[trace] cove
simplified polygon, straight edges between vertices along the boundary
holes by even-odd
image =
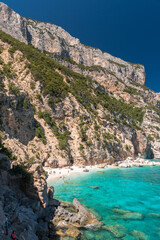
[[[95,171],[65,178],[65,183],[62,178],[57,181],[51,181],[47,183],[55,187],[55,198],[65,201],[72,202],[74,198],[76,198],[96,215],[98,219],[108,226],[98,231],[91,230],[84,230],[84,239],[102,240],[109,239],[115,239],[132,240],[136,239],[143,240],[156,240],[160,239],[160,224],[159,226],[160,218],[160,167],[145,167],[141,168],[129,168],[125,169],[121,168],[117,169],[107,169],[100,172]]]

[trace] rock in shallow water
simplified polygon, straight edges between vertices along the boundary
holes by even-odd
[[[99,187],[97,186],[89,186],[89,188],[95,189],[99,189]]]
[[[119,238],[123,238],[126,234],[125,233],[121,231],[121,229],[120,225],[106,225],[102,227],[103,229],[108,231],[112,233],[114,236],[114,237]]]
[[[71,228],[67,229],[66,233],[69,237],[73,237],[74,239],[78,239],[82,234],[78,229],[74,228]]]
[[[130,212],[125,214],[121,217],[125,220],[143,220],[144,219],[144,215],[140,213],[136,212]]]
[[[131,232],[132,234],[136,239],[137,240],[148,240],[148,239],[147,235],[143,232],[135,230]]]
[[[144,219],[144,215],[138,212],[134,212],[122,209],[116,208],[114,208],[113,211],[118,214],[122,216],[119,216],[125,220],[142,220]]]

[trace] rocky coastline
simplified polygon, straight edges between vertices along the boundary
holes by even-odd
[[[47,187],[47,179],[46,172],[37,164],[33,164],[29,170],[29,172],[33,174],[33,180],[29,183],[24,183],[20,174],[15,176],[9,173],[10,165],[10,161],[6,161],[2,168],[1,166],[0,177],[1,184],[0,189],[0,223],[0,236],[5,240],[11,239],[5,233],[5,223],[7,220],[11,223],[11,227],[9,231],[9,235],[13,229],[16,233],[19,240],[27,240],[34,239],[32,240],[67,239],[68,236],[72,239],[81,239],[83,235],[80,228],[101,228],[106,229],[105,225],[101,222],[91,213],[75,198],[72,203],[62,202],[54,199],[54,187]],[[96,171],[102,174],[104,169],[115,168],[141,167],[146,166],[160,166],[160,162],[145,160],[141,158],[133,159],[129,157],[124,161],[119,161],[112,165],[102,164],[94,166],[81,166],[74,168],[75,167],[61,169],[62,174],[56,175],[55,168],[53,174],[49,173],[50,177],[57,178],[61,178],[65,181],[66,173],[70,175],[75,173],[76,174],[92,171]],[[58,168],[57,173],[61,170]]]
[[[29,19],[22,17],[11,9],[5,4],[0,2],[0,108],[1,112],[0,123],[0,239],[9,240],[11,232],[15,230],[18,240],[45,240],[54,239],[67,240],[84,238],[82,228],[102,228],[113,233],[115,237],[122,237],[117,227],[105,225],[75,198],[72,204],[59,201],[54,198],[54,187],[47,187],[47,181],[61,178],[65,181],[65,177],[74,174],[86,174],[91,171],[96,171],[101,174],[106,169],[150,166],[160,166],[160,162],[146,160],[142,158],[160,158],[160,94],[154,92],[145,86],[145,71],[142,65],[129,63],[101,51],[85,45],[58,26]],[[11,222],[9,235],[5,235],[5,221]],[[133,216],[132,212],[120,212],[126,219]],[[142,217],[134,213],[134,218]],[[135,159],[135,155],[140,157]]]
[[[1,181],[0,190],[0,237],[4,240],[9,240],[12,231],[16,231],[16,236],[18,240],[41,240],[58,239],[62,240],[70,238],[73,239],[81,239],[83,233],[79,230],[82,228],[100,228],[103,224],[93,214],[88,211],[86,207],[81,204],[76,198],[73,200],[73,204],[59,201],[54,198],[54,187],[47,187],[46,174],[43,168],[38,164],[33,164],[27,172],[33,177],[28,182],[22,173],[18,172],[16,166],[10,166],[10,160],[3,154],[3,164],[1,164],[0,173],[0,183]],[[10,232],[6,236],[6,221],[9,221],[11,226],[8,230]]]

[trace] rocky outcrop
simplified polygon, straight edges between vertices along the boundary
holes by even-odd
[[[49,239],[49,228],[50,220],[53,218],[56,207],[52,202],[52,207],[49,203],[53,198],[53,189],[49,187],[46,191],[47,186],[45,181],[45,185],[41,185],[41,190],[39,184],[35,180],[35,176],[38,175],[39,177],[39,182],[43,178],[43,174],[39,171],[38,167],[34,167],[33,180],[29,183],[24,181],[21,174],[17,175],[11,175],[10,169],[8,167],[5,171],[3,168],[0,168],[0,179],[1,183],[0,190],[0,237],[5,240],[10,239],[11,232],[14,230],[18,239],[21,240],[31,240],[29,239],[38,240],[43,239],[44,236],[47,239]],[[5,222],[8,221],[12,224],[11,225],[8,236],[5,235]],[[31,173],[33,170],[33,166],[30,171]],[[34,198],[33,195],[33,189],[34,191]],[[0,158],[0,162],[3,160]],[[29,195],[29,191],[32,191]],[[52,229],[52,235],[54,230]],[[43,194],[43,199],[41,198]]]
[[[59,207],[57,208],[55,212],[55,216],[52,221],[53,225],[56,229],[56,232],[63,237],[67,235],[68,236],[74,237],[75,239],[79,239],[78,237],[82,236],[82,232],[77,229],[86,228],[90,228],[99,229],[103,224],[102,222],[98,221],[96,217],[88,211],[86,207],[83,205],[75,198],[73,201],[73,204],[65,203],[61,203]]]
[[[5,240],[9,240],[9,238],[13,230],[16,232],[16,235],[19,240],[28,240],[32,239],[34,240],[65,239],[62,237],[71,237],[75,239],[81,239],[83,234],[80,229],[81,227],[90,228],[100,228],[103,224],[97,220],[95,216],[88,211],[77,199],[74,199],[73,204],[66,203],[60,202],[53,198],[53,191],[50,187],[48,190],[48,194],[46,194],[46,188],[41,188],[39,193],[38,185],[34,181],[33,190],[36,184],[37,187],[33,199],[33,192],[30,196],[28,193],[30,189],[32,191],[31,186],[26,193],[25,183],[23,183],[23,189],[21,186],[21,176],[19,175],[14,176],[10,174],[2,169],[0,171],[0,179],[1,183],[0,190],[0,237]],[[9,236],[5,235],[5,222],[8,221],[11,223],[11,227],[9,229]],[[45,205],[42,201],[41,192],[43,191],[46,196],[46,200]],[[40,174],[39,169],[34,165],[34,175]],[[4,181],[4,176],[6,175],[8,182]],[[33,170],[33,166],[30,171],[31,173]],[[37,198],[34,197],[37,193]]]
[[[3,115],[1,115],[1,120],[2,128],[5,129],[6,134],[8,134],[10,138],[14,138],[19,140],[22,144],[27,145],[29,141],[31,141],[35,136],[35,122],[33,109],[29,101],[28,95],[24,92],[23,92],[18,96],[13,95],[9,95],[9,96],[1,92],[0,94],[0,98],[1,110],[3,113]],[[24,106],[24,101],[28,102],[27,108],[25,107]]]
[[[148,159],[152,159],[154,156],[153,151],[151,147],[151,144],[149,144],[146,138],[145,134],[140,131],[135,131],[132,136],[132,140],[134,148],[135,154],[136,155],[138,156],[139,154],[143,157],[147,159],[148,157]]]

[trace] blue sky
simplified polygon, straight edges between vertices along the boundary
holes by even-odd
[[[23,16],[29,17],[41,21],[50,22],[62,27],[73,36],[79,38],[82,43],[99,48],[104,51],[130,62],[144,64],[146,71],[146,85],[156,92],[160,92],[160,0],[100,0],[29,0],[25,1],[19,0],[4,0],[3,2],[7,4],[17,12]]]

